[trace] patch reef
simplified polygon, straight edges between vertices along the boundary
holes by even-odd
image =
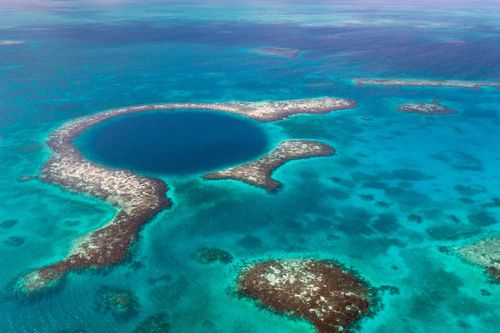
[[[401,105],[396,109],[401,112],[411,113],[415,113],[429,115],[447,115],[456,113],[451,109],[444,106],[438,102],[432,102],[428,103],[410,103]]]
[[[360,317],[369,313],[373,300],[373,294],[366,284],[351,273],[338,266],[335,262],[327,260],[292,259],[263,261],[245,268],[241,273],[238,280],[238,290],[240,294],[256,300],[265,307],[277,312],[290,315],[308,320],[314,325],[319,333],[335,333],[348,330]]]

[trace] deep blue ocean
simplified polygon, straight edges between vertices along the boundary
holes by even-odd
[[[400,293],[383,293],[378,313],[361,321],[358,332],[457,332],[494,333],[500,331],[500,287],[490,283],[483,270],[439,249],[454,247],[500,232],[500,89],[357,87],[351,79],[362,77],[392,77],[500,81],[500,1],[240,1],[54,1],[0,1],[0,40],[18,40],[26,43],[0,47],[0,333],[35,332],[133,332],[140,322],[154,313],[167,312],[171,332],[282,333],[315,332],[310,324],[263,310],[252,301],[235,296],[237,273],[246,262],[271,258],[332,258],[352,267],[373,286],[394,286]],[[68,120],[113,108],[153,103],[281,100],[326,96],[357,100],[359,107],[323,115],[298,115],[279,122],[261,124],[241,117],[215,114],[205,116],[194,110],[117,118],[93,128],[78,138],[85,156],[100,162],[162,177],[169,186],[173,205],[144,226],[126,261],[113,267],[69,274],[57,287],[34,297],[20,298],[12,292],[12,283],[20,274],[64,258],[76,238],[105,224],[116,213],[110,204],[36,180],[21,183],[20,176],[38,174],[51,153],[45,143],[50,133]],[[336,149],[336,156],[289,162],[273,174],[285,185],[276,194],[233,181],[205,181],[202,172],[253,160],[285,139],[311,139],[328,143]],[[128,318],[117,318],[100,306],[102,287],[127,289],[137,297],[138,312]],[[434,117],[396,112],[399,104],[436,100],[457,111],[454,115]],[[232,264],[201,263],[195,254],[202,247],[218,247],[234,256]],[[301,50],[297,58],[262,55],[250,51],[260,47],[281,47]],[[200,158],[200,149],[211,158]]]

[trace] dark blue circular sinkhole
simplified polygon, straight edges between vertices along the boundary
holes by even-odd
[[[168,174],[184,174],[208,171],[233,165],[253,159],[266,152],[268,147],[267,136],[259,123],[239,116],[226,114],[219,112],[211,112],[191,110],[182,111],[158,111],[121,116],[108,120],[85,131],[75,142],[81,151],[83,155],[97,163],[113,167],[129,169],[140,172]]]

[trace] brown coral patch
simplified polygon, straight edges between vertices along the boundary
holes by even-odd
[[[265,307],[277,312],[303,318],[311,322],[320,333],[342,332],[348,329],[362,316],[369,313],[373,295],[370,290],[364,282],[339,266],[335,262],[326,260],[289,259],[287,260],[271,260],[257,263],[243,270],[238,280],[238,291],[243,295],[257,300]]]

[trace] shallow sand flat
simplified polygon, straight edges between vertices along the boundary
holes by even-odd
[[[303,159],[313,157],[333,155],[334,149],[328,145],[320,142],[304,140],[290,140],[282,142],[272,151],[260,159],[243,165],[212,173],[205,175],[204,178],[209,180],[228,179],[238,180],[249,184],[264,188],[270,191],[275,190],[281,186],[281,183],[271,178],[272,172],[290,160]]]
[[[110,110],[70,121],[52,133],[47,143],[53,154],[44,166],[40,178],[47,182],[62,186],[71,191],[90,195],[103,200],[116,207],[118,212],[115,218],[103,227],[79,238],[69,253],[63,260],[36,270],[20,278],[15,286],[18,290],[29,293],[51,285],[69,271],[110,265],[123,260],[140,227],[162,210],[170,206],[170,201],[165,196],[167,185],[159,179],[137,175],[127,170],[114,169],[98,165],[84,158],[73,144],[73,140],[86,129],[111,118],[127,114],[159,110],[196,109],[227,112],[243,115],[262,122],[281,120],[295,114],[317,114],[355,107],[356,103],[351,100],[326,97],[322,98],[269,102],[240,102],[207,104],[195,103],[142,105]],[[276,164],[273,169],[282,164],[292,156],[299,158],[332,153],[331,148],[323,144],[302,142],[284,144],[265,164]]]

